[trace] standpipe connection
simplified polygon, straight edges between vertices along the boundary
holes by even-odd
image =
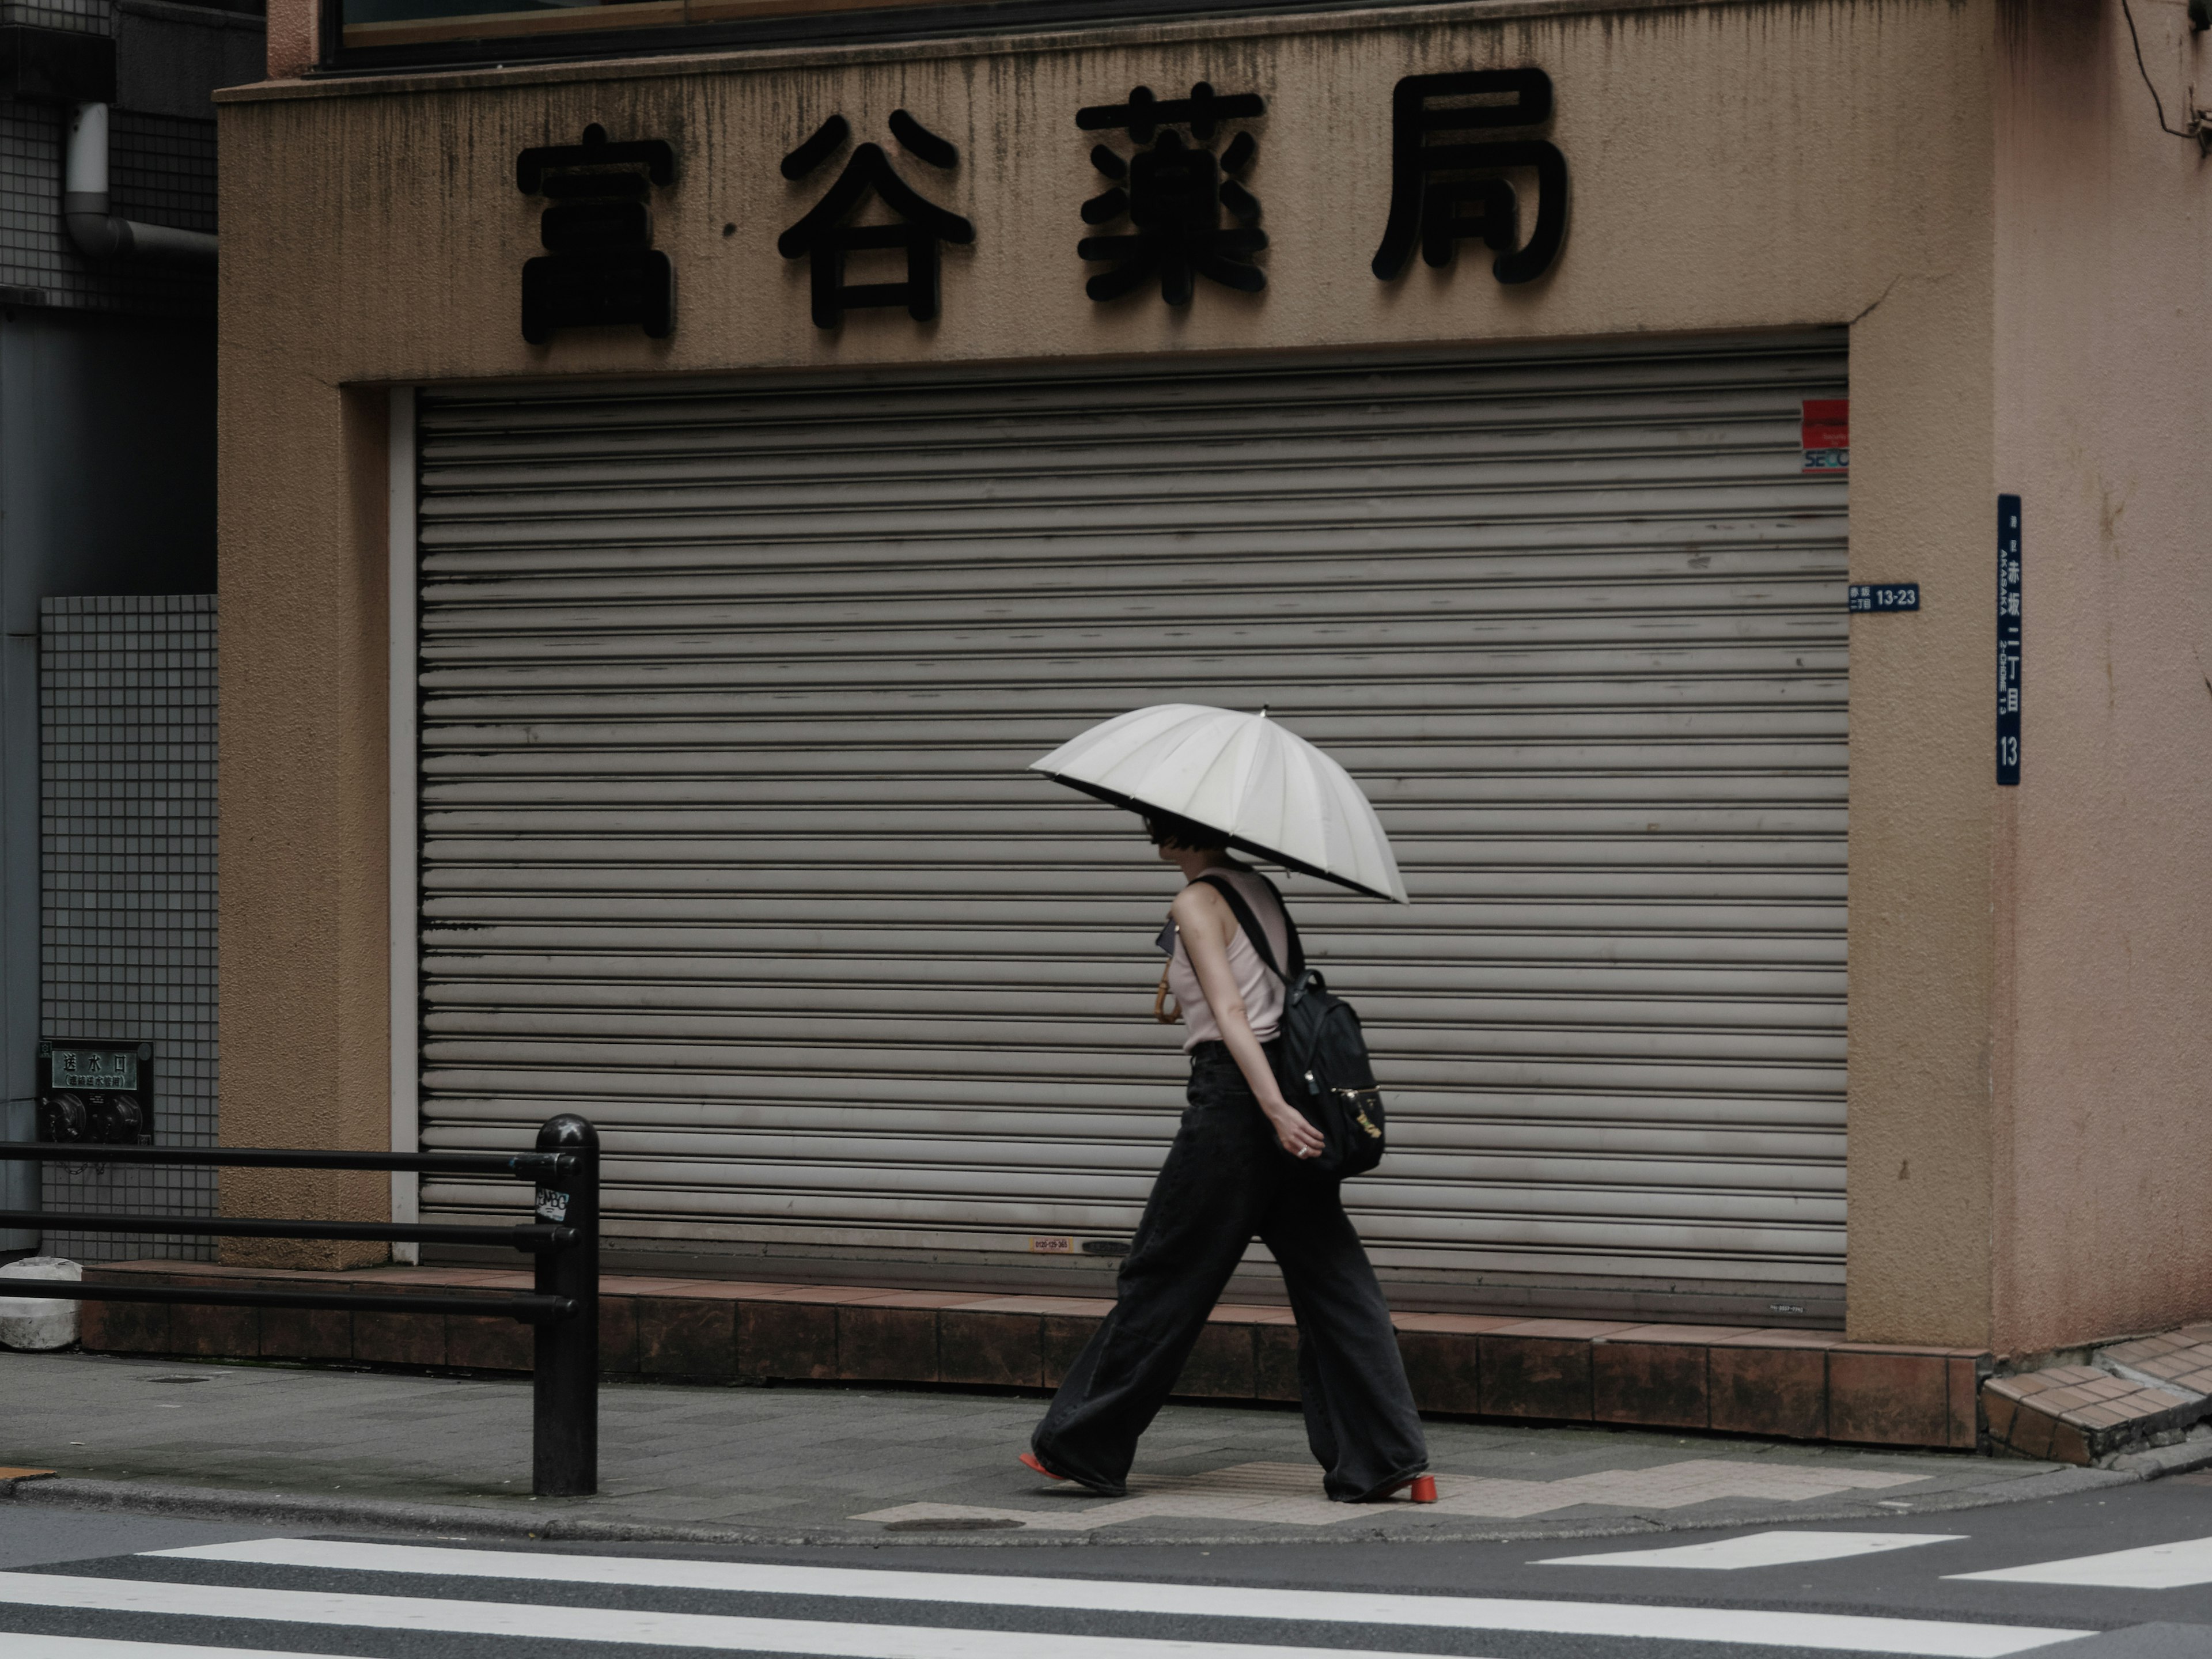
[[[216,263],[219,242],[217,235],[124,218],[111,212],[109,186],[109,105],[89,102],[74,106],[64,161],[63,208],[64,222],[73,241],[87,256],[97,258],[144,258],[204,265]]]

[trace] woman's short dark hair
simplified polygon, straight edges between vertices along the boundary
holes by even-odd
[[[1174,845],[1191,851],[1225,851],[1231,843],[1229,835],[1180,815],[1164,812],[1148,812],[1143,815],[1148,835],[1157,846]]]

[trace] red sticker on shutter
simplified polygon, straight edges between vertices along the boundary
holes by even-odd
[[[1805,474],[1843,474],[1848,471],[1849,441],[1849,399],[1806,399],[1802,404],[1802,471]]]

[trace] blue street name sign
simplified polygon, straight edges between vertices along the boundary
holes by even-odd
[[[1998,496],[1998,561],[1996,636],[1996,784],[2016,787],[2020,782],[2022,756],[2021,701],[2023,635],[2021,500],[2016,494]]]

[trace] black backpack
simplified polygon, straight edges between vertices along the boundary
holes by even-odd
[[[1386,1149],[1386,1116],[1358,1016],[1350,1005],[1329,992],[1321,974],[1307,966],[1298,932],[1278,890],[1262,877],[1284,915],[1291,958],[1288,974],[1276,963],[1267,933],[1227,877],[1198,877],[1221,895],[1265,966],[1284,983],[1285,992],[1275,1072],[1285,1098],[1321,1132],[1326,1143],[1321,1154],[1300,1165],[1331,1180],[1359,1176],[1376,1167]]]

